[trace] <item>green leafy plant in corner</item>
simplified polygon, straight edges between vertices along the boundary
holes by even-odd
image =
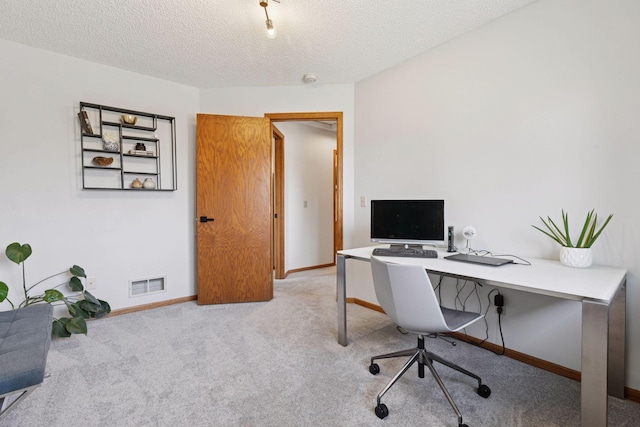
[[[33,252],[30,244],[21,244],[16,242],[7,246],[5,253],[8,259],[22,267],[22,284],[24,299],[18,307],[25,307],[33,304],[44,303],[55,305],[65,305],[70,316],[54,319],[52,326],[52,334],[59,337],[68,337],[72,334],[87,334],[87,329],[86,319],[103,317],[109,313],[111,309],[108,303],[95,297],[84,288],[81,278],[87,278],[84,269],[75,265],[67,271],[60,272],[43,279],[27,287],[25,271],[25,262]],[[33,295],[35,288],[47,281],[68,273],[72,274],[70,279],[51,288],[46,290],[42,293]],[[0,302],[6,300],[14,310],[16,306],[8,298],[9,286],[5,283],[0,281]],[[65,295],[58,289],[65,286],[73,293],[70,295]]]
[[[540,218],[546,229],[541,228],[534,225],[532,226],[565,247],[580,248],[590,248],[595,242],[614,215],[610,214],[601,226],[597,229],[598,216],[593,209],[587,215],[579,237],[575,245],[571,239],[569,231],[569,223],[568,214],[562,210],[562,228],[558,227],[554,221],[548,216],[546,220],[541,217]]]

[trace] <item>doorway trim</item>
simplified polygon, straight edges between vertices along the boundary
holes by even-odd
[[[336,120],[336,184],[334,190],[335,197],[334,238],[334,260],[337,251],[343,249],[343,112],[307,112],[305,113],[266,113],[264,116],[270,120],[272,124],[276,122],[299,121],[317,121]],[[276,233],[282,233],[283,234],[274,236],[276,241],[283,242],[275,252],[275,265],[278,266],[280,262],[283,267],[281,273],[283,277],[278,277],[278,271],[276,267],[276,279],[283,278],[286,276],[284,269],[284,226],[276,228]],[[278,179],[278,172],[276,169],[276,183]],[[275,187],[276,194],[278,190],[278,183]]]
[[[272,135],[274,142],[274,181],[273,186],[274,210],[274,238],[273,261],[275,273],[275,279],[282,279],[286,277],[284,267],[284,245],[285,241],[284,236],[284,222],[285,218],[284,203],[284,136],[280,130],[271,122]]]

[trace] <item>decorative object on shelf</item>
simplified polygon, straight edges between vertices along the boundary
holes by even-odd
[[[150,178],[146,178],[143,184],[143,187],[146,189],[155,189],[156,187],[156,183]]]
[[[122,115],[121,118],[123,123],[133,125],[135,125],[137,121],[137,117],[133,115]]]
[[[112,131],[104,131],[103,134],[103,146],[104,150],[108,151],[115,152],[119,151],[119,133]]]
[[[153,151],[147,150],[149,151],[133,150],[129,150],[129,152],[128,153],[132,155],[148,156],[152,156],[154,155]]]
[[[135,178],[131,185],[131,188],[141,188],[143,187],[143,183],[137,178]]]
[[[102,317],[111,312],[110,306],[106,301],[100,300],[87,291],[82,283],[82,278],[86,279],[85,271],[81,267],[74,265],[70,269],[50,276],[30,286],[27,285],[24,266],[24,262],[29,258],[32,253],[31,245],[14,242],[7,246],[5,254],[9,260],[22,267],[22,287],[24,299],[20,304],[18,308],[36,304],[45,303],[66,307],[70,317],[61,317],[53,321],[51,334],[60,337],[69,337],[73,334],[87,334],[87,325],[85,319]],[[34,296],[31,292],[38,286],[64,274],[70,279],[47,290],[40,294]],[[7,284],[0,281],[0,302],[5,300],[15,309],[13,302],[7,298],[9,289]],[[73,294],[67,295],[63,294],[58,288],[65,284]]]
[[[93,163],[98,166],[102,166],[105,167],[110,165],[114,162],[112,157],[107,157],[97,156],[92,159]]]
[[[558,227],[549,216],[546,220],[541,217],[540,218],[547,229],[543,229],[533,225],[532,226],[557,242],[561,245],[560,258],[560,262],[564,265],[572,267],[585,268],[590,266],[592,262],[591,246],[592,246],[613,217],[611,213],[596,232],[597,220],[597,215],[594,209],[589,211],[586,218],[580,235],[577,242],[574,244],[571,239],[569,231],[568,214],[562,210],[562,216],[563,228]]]
[[[138,142],[135,146],[135,150],[146,151],[146,147],[144,143]]]
[[[87,134],[93,134],[93,131],[86,111],[82,110],[78,113],[78,115],[81,126],[83,132]]]

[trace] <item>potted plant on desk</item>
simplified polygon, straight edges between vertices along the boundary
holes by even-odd
[[[561,245],[560,256],[560,262],[564,265],[572,267],[584,268],[589,267],[592,263],[592,258],[591,247],[595,242],[614,215],[610,214],[601,226],[596,230],[598,217],[594,210],[588,212],[580,235],[575,245],[570,237],[568,219],[568,214],[562,210],[562,229],[556,225],[549,216],[546,220],[541,217],[540,218],[546,229],[541,228],[534,225],[532,226],[557,242]]]

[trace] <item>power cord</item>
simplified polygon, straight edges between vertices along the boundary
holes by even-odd
[[[505,346],[503,333],[501,325],[501,314],[499,311],[498,316],[498,320],[499,330],[501,338],[502,344],[502,351],[499,353],[495,353],[499,355],[504,355],[506,350]]]
[[[488,322],[486,316],[491,306],[491,302],[490,298],[491,294],[495,292],[500,292],[496,289],[492,289],[487,296],[489,303],[486,308],[483,315],[483,319],[485,326],[485,338],[480,341],[477,345],[479,346],[485,342],[488,338],[489,327]],[[464,333],[467,338],[470,336],[466,333],[466,329],[465,328]],[[480,284],[476,282],[475,281],[476,285],[480,285]]]
[[[498,289],[494,288],[488,292],[487,297],[488,304],[484,310],[483,319],[485,326],[485,337],[478,342],[474,342],[464,328],[463,332],[468,343],[485,349],[499,355],[504,355],[506,350],[504,335],[502,329],[501,320],[504,303],[504,298]],[[494,304],[497,308],[498,320],[498,325],[501,341],[502,350],[498,352],[486,348],[481,346],[488,340],[489,334],[489,325],[487,319],[488,312]],[[467,280],[463,281],[461,287],[461,279],[456,279],[456,295],[454,298],[454,308],[459,310],[458,303],[461,307],[461,310],[466,311],[466,305],[469,298],[474,294],[477,296],[477,303],[482,313],[482,304],[478,289],[482,284],[474,281],[474,287],[463,299],[461,294],[468,284]],[[444,276],[440,276],[439,283],[433,288],[438,290],[438,298],[442,306],[442,298],[441,296],[442,284]],[[444,338],[439,334],[427,335],[431,338]],[[455,346],[455,342],[446,339],[444,340]],[[401,333],[406,334],[407,332],[397,327]],[[485,255],[491,253],[488,251],[484,251]],[[495,294],[493,302],[490,297]]]
[[[530,266],[531,264],[530,262],[518,256],[510,254],[497,254],[491,256],[500,257],[511,257],[519,260],[523,262],[520,263],[516,262],[514,262],[514,264],[521,265],[525,265]]]
[[[521,265],[525,265],[530,266],[531,264],[530,262],[516,255],[510,254],[494,254],[490,251],[486,250],[478,250],[467,247],[465,254],[475,255],[480,256],[503,257],[512,257],[523,262],[515,262],[512,264]]]
[[[437,284],[433,289],[438,291],[438,300],[441,301],[442,301],[441,294],[441,286],[444,276],[440,276],[440,278]]]
[[[484,312],[483,318],[485,326],[485,338],[478,342],[471,341],[471,337],[467,333],[465,328],[463,332],[469,343],[492,352],[498,355],[504,355],[506,350],[505,342],[501,322],[502,313],[504,302],[503,296],[501,295],[499,290],[494,288],[487,295],[488,304]],[[498,323],[502,346],[502,349],[499,353],[481,346],[488,340],[489,332],[489,325],[486,316],[492,305],[491,295],[495,293],[496,294],[494,298],[494,303],[496,303],[498,316]],[[477,286],[483,286],[479,282],[474,282],[476,286],[473,288],[478,296],[479,305],[481,306]],[[499,307],[497,303],[501,304]]]
[[[462,287],[460,287],[460,279],[456,279],[456,296],[454,300],[454,308],[458,310],[458,303],[459,301],[462,310],[465,311],[465,303],[467,298],[465,298],[465,302],[464,302],[460,299],[460,295],[467,285],[468,281],[465,280],[462,285]]]
[[[466,307],[466,303],[469,298],[474,294],[476,295],[477,299],[478,306],[479,306],[481,310],[481,305],[482,307],[480,296],[478,291],[478,287],[482,287],[483,285],[477,282],[474,282],[474,287],[473,289],[467,296],[464,300],[463,309]]]

